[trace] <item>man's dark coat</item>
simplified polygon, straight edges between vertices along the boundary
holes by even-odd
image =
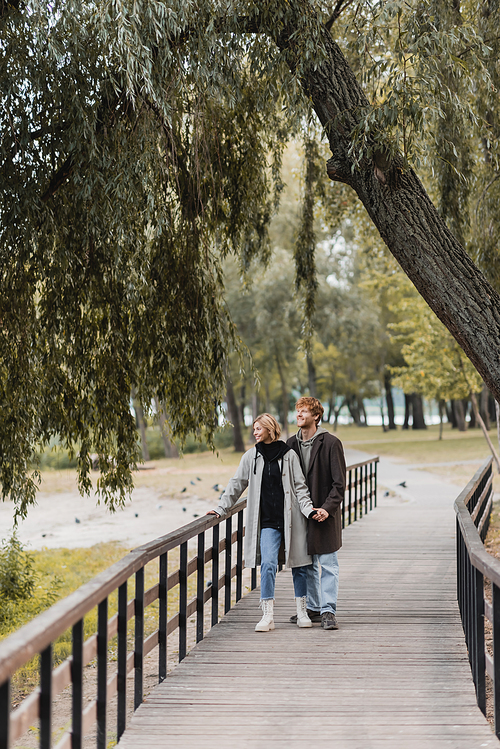
[[[342,503],[344,498],[346,481],[346,465],[342,444],[338,438],[327,432],[322,432],[315,437],[312,448],[308,473],[306,480],[314,507],[323,508],[329,513],[329,517],[321,523],[311,519],[308,520],[308,555],[330,553],[338,550],[342,544],[341,533],[342,529],[341,514]],[[300,456],[300,450],[296,435],[288,439],[287,444]]]

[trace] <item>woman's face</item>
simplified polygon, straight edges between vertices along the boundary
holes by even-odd
[[[253,424],[253,431],[254,437],[256,442],[262,442],[268,444],[272,442],[271,436],[269,430],[263,426],[257,421]]]

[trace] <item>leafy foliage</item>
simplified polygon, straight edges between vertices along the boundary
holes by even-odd
[[[314,219],[322,212],[335,232],[346,217],[345,188],[326,191],[320,168],[324,153],[302,82],[325,60],[324,24],[327,20],[364,84],[369,98],[362,111],[346,112],[335,126],[356,122],[349,136],[353,168],[371,160],[382,173],[396,156],[401,169],[420,162],[428,179],[437,174],[435,192],[444,217],[498,284],[498,137],[497,2],[448,6],[443,0],[337,3],[303,0],[195,0],[86,2],[29,0],[0,6],[0,440],[0,480],[2,496],[14,498],[17,516],[24,516],[35,497],[39,474],[31,469],[35,455],[56,436],[67,450],[76,452],[81,491],[90,490],[91,453],[100,458],[99,493],[113,509],[131,488],[131,470],[139,454],[129,396],[133,389],[146,412],[155,398],[163,404],[172,434],[181,442],[191,433],[212,443],[229,355],[240,344],[224,302],[223,262],[232,253],[245,273],[270,257],[268,227],[282,191],[281,162],[286,141],[304,132],[306,157],[302,218],[295,249],[297,301],[287,296],[291,330],[311,334],[311,321],[333,316],[322,311]],[[325,350],[338,343],[320,339]],[[482,245],[473,247],[471,237],[481,237]],[[282,365],[282,387],[288,375]]]
[[[2,540],[0,548],[0,635],[22,624],[52,604],[57,597],[57,592],[61,582],[52,576],[39,586],[40,577],[35,567],[34,556],[26,552],[14,531],[10,538]]]

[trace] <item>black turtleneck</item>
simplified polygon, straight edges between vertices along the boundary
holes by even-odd
[[[274,528],[278,530],[284,530],[284,494],[281,471],[280,460],[291,448],[283,441],[275,441],[268,444],[261,442],[256,442],[256,451],[264,457],[260,501],[260,528]]]

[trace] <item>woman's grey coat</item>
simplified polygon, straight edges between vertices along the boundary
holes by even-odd
[[[311,564],[312,560],[307,553],[307,518],[313,510],[313,506],[297,455],[292,449],[282,456],[282,479],[284,494],[284,517],[285,563],[288,568]],[[236,473],[226,487],[216,511],[221,517],[235,504],[248,486],[248,492],[244,548],[245,566],[252,568],[260,564],[260,498],[264,459],[254,446],[243,455]]]

